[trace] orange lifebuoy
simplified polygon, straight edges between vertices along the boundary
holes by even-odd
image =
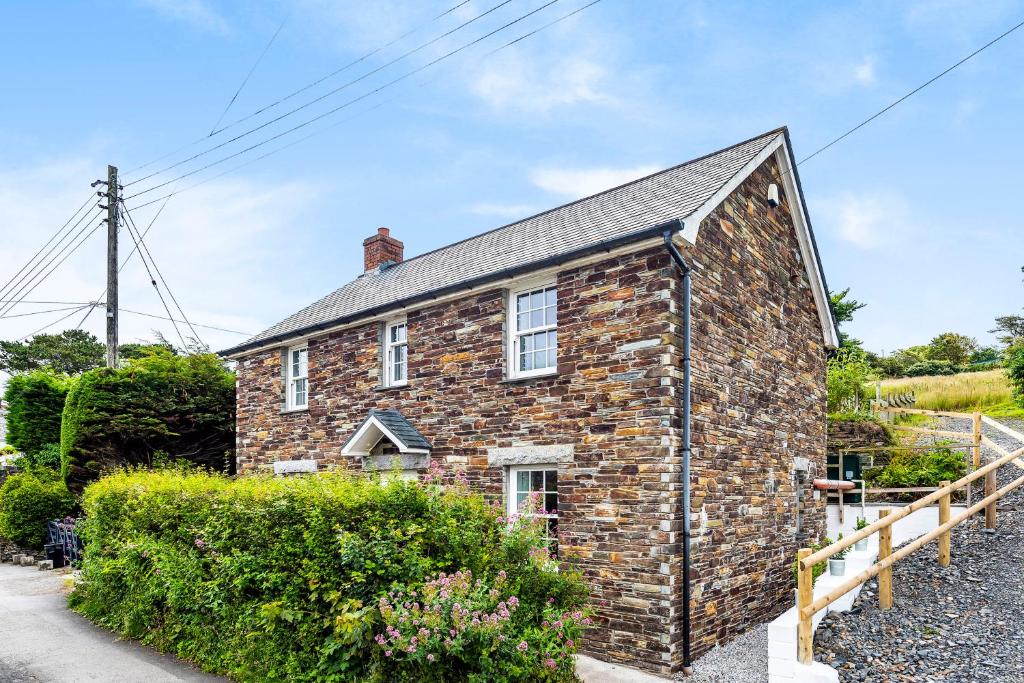
[[[850,490],[855,488],[854,482],[842,480],[820,479],[813,479],[813,487],[820,490]]]

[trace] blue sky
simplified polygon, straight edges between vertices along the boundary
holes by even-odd
[[[361,273],[361,240],[385,224],[413,255],[788,124],[800,158],[1024,18],[1024,2],[715,3],[607,0],[506,50],[487,56],[488,51],[587,2],[559,0],[526,21],[290,136],[167,188],[188,186],[315,130],[323,133],[173,197],[146,240],[182,306],[195,321],[255,333]],[[0,252],[5,281],[88,195],[90,183],[115,162],[129,181],[146,174],[128,170],[205,136],[282,19],[285,26],[224,120],[229,123],[416,28],[410,36],[268,113],[210,139],[219,142],[385,63],[501,2],[472,0],[442,19],[430,19],[456,2],[386,0],[368,3],[307,0],[230,3],[217,0],[140,0],[119,2],[5,2],[0,140],[0,205],[6,218]],[[923,342],[950,329],[988,340],[993,317],[1020,310],[1024,300],[1020,189],[1020,113],[1024,108],[1024,28],[800,169],[829,284],[868,304],[849,331],[878,352]],[[471,25],[294,116],[173,171],[128,187],[128,195],[276,133],[385,83],[545,3],[513,0]],[[29,297],[34,300],[89,301],[103,290],[103,240],[99,232]],[[137,258],[122,274],[122,307],[154,313],[162,309]],[[59,314],[0,319],[0,337],[20,336],[58,318]],[[125,314],[123,338],[147,338],[155,328],[174,338],[170,323]],[[239,342],[237,334],[200,330],[214,349]],[[148,172],[204,149],[205,141],[144,169]],[[95,312],[85,326],[101,336],[103,319]],[[160,205],[138,209],[140,228]],[[19,306],[18,313],[55,307],[41,304]],[[129,201],[129,207],[164,193],[156,191]]]

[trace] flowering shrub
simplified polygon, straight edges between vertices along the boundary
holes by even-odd
[[[507,575],[502,570],[489,586],[468,571],[459,571],[452,575],[441,574],[418,589],[393,591],[381,598],[378,605],[385,629],[375,636],[378,661],[385,660],[380,670],[401,680],[432,681],[460,680],[485,682],[520,681],[575,681],[573,655],[583,627],[591,622],[583,610],[560,611],[545,605],[541,626],[524,627],[517,620],[519,597],[509,594]]]
[[[139,471],[115,473],[88,486],[82,499],[86,517],[79,531],[86,543],[82,580],[71,597],[73,607],[97,622],[240,681],[573,681],[572,658],[583,622],[587,589],[579,574],[565,563],[555,563],[544,549],[543,528],[526,520],[509,525],[500,510],[456,480],[447,485],[376,481],[335,474],[291,478],[249,477],[234,479],[200,472]]]

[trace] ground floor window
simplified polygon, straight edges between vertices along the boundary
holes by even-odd
[[[508,502],[508,515],[524,514],[545,520],[547,537],[553,553],[557,551],[558,505],[557,480],[557,470],[553,466],[531,465],[510,467],[510,476]]]

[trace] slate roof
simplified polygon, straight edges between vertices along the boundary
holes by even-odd
[[[403,261],[389,268],[368,272],[241,344],[220,353],[228,355],[279,342],[364,317],[379,314],[463,288],[544,267],[562,257],[576,257],[588,249],[636,241],[652,236],[652,226],[690,215],[711,197],[785,130],[777,129],[733,146],[450,245]]]
[[[398,411],[393,409],[370,409],[370,416],[375,417],[408,448],[431,450],[432,446],[418,430]]]

